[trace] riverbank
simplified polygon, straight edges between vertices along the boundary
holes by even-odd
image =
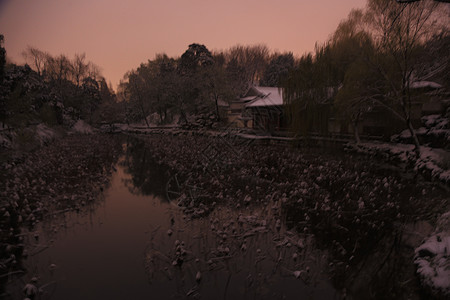
[[[256,143],[263,145],[277,144],[284,145],[294,145],[304,148],[316,147],[333,150],[338,149],[345,149],[345,151],[369,157],[375,157],[382,160],[387,164],[391,164],[423,177],[428,181],[440,182],[444,185],[450,186],[450,152],[443,148],[435,148],[425,145],[420,147],[420,157],[416,156],[413,144],[394,142],[389,143],[370,139],[357,143],[350,138],[327,136],[320,136],[312,135],[307,137],[299,136],[294,137],[284,131],[284,135],[269,135],[263,132],[258,132],[248,129],[228,127],[213,130],[204,128],[193,130],[184,129],[178,126],[154,126],[150,127],[119,124],[111,127],[106,127],[102,129],[106,132],[134,134],[141,135],[197,136],[216,138],[232,136],[237,139],[247,140],[247,142]]]
[[[122,150],[120,141],[110,136],[100,135],[86,135],[72,134],[54,140],[48,145],[44,145],[33,151],[25,152],[11,160],[2,162],[0,166],[0,241],[1,265],[0,274],[2,282],[7,279],[7,273],[21,271],[21,257],[28,254],[23,252],[25,242],[21,233],[22,228],[33,230],[34,226],[41,221],[50,219],[69,210],[76,210],[95,201],[102,191],[107,183],[112,171],[112,167]]]
[[[412,240],[403,239],[404,229],[420,222],[435,223],[438,216],[448,210],[449,202],[447,191],[434,183],[422,180],[411,173],[405,173],[404,169],[387,164],[382,160],[337,151],[326,151],[316,148],[298,148],[287,145],[253,143],[247,139],[237,139],[231,135],[210,138],[199,135],[157,135],[139,136],[157,163],[166,166],[173,175],[167,186],[168,197],[180,206],[187,215],[194,219],[208,216],[218,204],[236,209],[261,205],[271,207],[287,226],[302,234],[314,236],[321,247],[331,251],[330,274],[335,280],[336,286],[342,289],[350,289],[347,294],[368,293],[360,286],[353,286],[357,281],[349,278],[358,278],[358,273],[365,269],[366,263],[373,266],[365,270],[372,281],[376,282],[377,289],[371,292],[375,298],[388,294],[401,298],[407,295],[417,299],[422,291],[416,280],[413,262],[414,248],[419,246],[421,239]],[[425,232],[423,238],[430,232]]]
[[[321,261],[321,276],[329,276],[338,292],[350,298],[379,298],[387,294],[400,299],[420,299],[422,291],[416,277],[413,262],[414,250],[432,230],[419,230],[416,225],[425,223],[432,228],[440,214],[448,210],[449,201],[446,191],[436,184],[426,181],[380,160],[333,149],[326,150],[314,147],[295,147],[288,143],[264,143],[230,134],[207,136],[192,133],[139,135],[126,139],[126,164],[131,176],[127,181],[132,191],[161,196],[180,208],[187,227],[196,222],[210,224],[201,230],[210,240],[214,237],[216,249],[211,259],[223,259],[223,253],[232,253],[241,258],[243,244],[257,252],[261,251],[258,240],[267,233],[277,235],[275,247],[293,258],[274,256],[266,262],[290,270],[294,278],[306,275],[307,265],[292,261],[305,254],[305,240],[327,253],[326,261]],[[100,194],[113,170],[112,166],[121,152],[123,140],[118,135],[69,135],[31,153],[18,162],[1,165],[2,201],[2,236],[4,274],[21,270],[20,263],[24,242],[20,234],[21,225],[32,229],[37,222],[73,210],[81,209]],[[162,254],[170,258],[167,268],[180,267],[176,248]],[[200,260],[202,268],[210,268],[209,259]],[[232,216],[238,226],[233,233],[233,225],[226,215]],[[193,241],[197,239],[185,234],[182,239]],[[153,248],[147,253],[152,257],[159,248]],[[409,231],[414,232],[414,240],[407,237]],[[195,251],[186,246],[184,250]],[[367,277],[371,288],[367,288]]]

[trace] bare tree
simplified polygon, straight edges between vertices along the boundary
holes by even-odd
[[[248,85],[256,85],[261,79],[268,63],[270,56],[269,50],[266,45],[258,44],[260,45],[246,46],[238,45],[231,48],[227,51],[227,55],[228,61],[235,61],[239,65],[243,67],[245,71],[245,77]]]
[[[46,63],[48,59],[49,54],[45,52],[33,47],[29,46],[22,53],[22,55],[28,64],[33,68],[34,68],[38,75],[42,75],[46,66]]]
[[[74,58],[72,62],[72,73],[73,79],[75,84],[79,87],[83,80],[86,76],[88,72],[90,66],[89,63],[85,62],[86,57],[85,53],[81,54],[75,54]]]
[[[95,64],[91,62],[88,62],[87,65],[87,76],[95,80],[98,80],[101,75],[101,71],[99,67]]]
[[[430,0],[400,4],[390,0],[369,0],[366,17],[371,30],[377,54],[371,58],[371,63],[383,78],[386,84],[385,102],[393,106],[398,106],[402,117],[412,137],[417,155],[420,155],[420,144],[412,123],[412,105],[413,97],[411,91],[411,84],[415,81],[419,80],[417,72],[421,56],[421,48],[437,29],[435,19],[436,10],[439,4]]]
[[[360,9],[354,9],[349,14],[347,18],[340,23],[330,39],[328,46],[331,52],[331,65],[334,70],[336,82],[335,85],[339,86],[337,94],[334,100],[334,107],[339,117],[346,121],[349,121],[353,129],[354,136],[357,143],[361,142],[359,134],[359,126],[365,113],[371,110],[378,96],[374,92],[374,88],[378,85],[379,81],[374,71],[370,68],[366,62],[368,56],[372,55],[373,51],[373,45],[371,37],[367,31],[367,27],[364,21],[364,11]]]
[[[51,80],[57,82],[61,86],[63,82],[69,80],[72,72],[72,65],[69,59],[65,55],[61,54],[55,58],[47,54],[45,65],[45,75]]]

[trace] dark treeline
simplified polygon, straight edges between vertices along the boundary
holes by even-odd
[[[54,57],[43,51],[29,46],[23,53],[27,65],[21,66],[6,62],[6,51],[2,44],[2,78],[0,104],[0,118],[3,125],[13,126],[42,121],[50,125],[57,124],[69,124],[75,120],[82,119],[90,123],[137,122],[144,120],[149,125],[149,116],[155,113],[158,117],[155,123],[162,124],[170,123],[179,117],[179,123],[187,122],[190,115],[207,114],[219,118],[218,101],[228,101],[244,94],[252,84],[277,86],[281,78],[294,68],[294,57],[292,53],[271,53],[265,45],[235,46],[226,51],[211,53],[204,45],[192,44],[179,58],[171,58],[164,54],[157,55],[154,59],[142,64],[135,70],[127,72],[118,87],[117,95],[107,83],[96,65],[86,60],[86,54],[77,54],[71,59],[63,55]]]
[[[63,55],[54,57],[40,50],[30,47],[23,52],[28,64],[24,67],[5,63],[5,50],[1,46],[0,67],[1,84],[0,117],[2,122],[11,124],[23,118],[29,120],[31,113],[48,123],[63,124],[65,116],[90,122],[146,122],[146,124],[188,123],[191,116],[201,116],[216,121],[223,119],[219,107],[220,103],[225,103],[240,97],[253,85],[282,87],[292,131],[303,135],[315,127],[327,127],[324,111],[331,111],[338,119],[346,121],[352,128],[358,142],[358,127],[366,114],[374,109],[385,109],[408,129],[418,151],[419,142],[416,135],[412,112],[414,101],[423,96],[415,92],[413,85],[421,81],[435,81],[448,90],[449,84],[449,55],[448,4],[427,0],[410,3],[401,3],[391,0],[369,0],[365,9],[353,10],[323,44],[317,44],[314,51],[295,58],[293,54],[272,52],[264,45],[235,46],[223,51],[211,51],[204,45],[193,43],[178,57],[169,57],[165,54],[160,54],[126,73],[117,90],[117,96],[108,86],[95,65],[86,61],[85,55],[76,55],[72,60]]]
[[[408,130],[418,151],[419,142],[415,132],[414,103],[426,96],[417,92],[417,83],[425,81],[436,81],[445,89],[449,87],[449,54],[448,5],[429,0],[410,3],[400,3],[389,0],[369,0],[365,9],[352,10],[348,17],[342,21],[327,41],[316,45],[315,51],[296,58],[290,53],[271,53],[265,45],[247,46],[235,46],[225,51],[212,53],[203,45],[192,44],[180,58],[170,58],[162,53],[135,70],[128,72],[119,88],[121,98],[130,104],[131,120],[140,120],[153,113],[157,114],[159,123],[171,122],[174,115],[180,115],[183,123],[187,115],[205,112],[214,113],[219,118],[218,100],[229,101],[243,95],[250,85],[275,86],[283,88],[292,130],[304,134],[318,127],[327,127],[324,111],[330,111],[338,118],[348,123],[353,129],[356,141],[359,141],[359,127],[366,114],[376,109],[384,109]]]
[[[188,122],[188,115],[210,114],[220,120],[219,101],[226,101],[233,100],[245,93],[252,84],[271,86],[278,86],[281,78],[294,68],[294,57],[292,53],[271,53],[265,45],[241,46],[235,46],[226,51],[216,52],[209,51],[206,46],[194,43],[178,58],[170,58],[164,54],[157,55],[154,59],[142,64],[138,68],[127,73],[118,90],[121,99],[129,103],[128,111],[130,120],[135,121],[144,119],[151,114],[157,114],[157,122],[161,124],[173,122],[174,116],[179,116],[181,123]]]
[[[6,64],[6,50],[2,47],[0,98],[0,120],[3,126],[16,127],[22,127],[30,124],[43,122],[49,125],[70,125],[79,118],[91,122],[102,120],[106,105],[116,102],[115,95],[102,76],[97,66],[91,62],[87,62],[85,54],[76,54],[71,60],[64,55],[54,56],[33,47],[29,47],[22,53],[28,64],[22,66],[11,64]]]
[[[391,117],[404,124],[404,128],[408,129],[418,152],[419,143],[414,126],[414,104],[423,100],[426,95],[417,92],[418,83],[431,80],[439,83],[444,90],[449,88],[449,47],[450,37],[448,27],[448,5],[432,1],[419,1],[412,3],[400,3],[389,0],[369,0],[365,9],[352,10],[348,17],[341,22],[328,41],[321,45],[317,45],[314,53],[302,56],[295,69],[283,83],[285,99],[291,112],[292,124],[296,131],[307,132],[313,126],[318,126],[314,122],[325,107],[331,108],[337,117],[348,121],[352,125],[356,141],[359,141],[358,126],[367,114],[375,109],[388,111]],[[379,119],[379,125],[383,124],[388,119]]]

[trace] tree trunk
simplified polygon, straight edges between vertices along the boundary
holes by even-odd
[[[405,118],[406,125],[411,135],[414,145],[415,146],[414,151],[416,154],[417,158],[420,158],[420,144],[415,131],[412,124],[411,119],[411,100],[409,92],[408,94],[409,88],[409,86],[406,86],[402,88],[402,92],[401,99],[402,100],[401,104]]]
[[[219,105],[218,107],[218,98],[219,97],[215,96],[215,103],[216,113],[217,119],[220,123]]]
[[[355,140],[357,144],[360,144],[361,142],[359,134],[359,125],[358,127],[359,123],[358,120],[354,120],[352,123],[353,127]]]
[[[147,117],[144,117],[145,122],[148,128],[150,128],[150,126],[148,122]]]
[[[182,108],[180,111],[181,117],[184,122],[184,124],[188,124],[188,122],[186,114]]]
[[[186,113],[184,109],[184,104],[182,100],[180,103],[180,116],[184,121],[185,124],[189,123],[188,122]]]
[[[147,119],[147,116],[144,109],[143,105],[142,104],[140,105],[142,116],[143,114],[143,117],[148,128],[150,128],[150,126]]]
[[[406,124],[408,129],[410,133],[415,147],[414,150],[417,156],[417,158],[420,158],[420,144],[418,138],[411,122],[410,118],[407,118],[406,120]]]
[[[160,123],[162,126],[163,122],[163,112],[161,108],[158,109],[158,114],[160,119]]]

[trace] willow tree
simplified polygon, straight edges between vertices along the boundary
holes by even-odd
[[[336,96],[334,104],[337,113],[351,124],[356,142],[359,143],[361,142],[359,134],[361,121],[363,120],[365,114],[371,111],[378,102],[381,95],[374,93],[374,90],[378,89],[377,85],[379,82],[376,73],[363,62],[358,59],[354,63],[350,65],[346,71],[344,81]]]
[[[317,47],[314,55],[308,54],[301,57],[297,67],[290,72],[286,80],[281,84],[283,89],[283,96],[287,109],[287,114],[293,130],[296,135],[300,134],[306,136],[313,132],[322,134],[327,133],[328,121],[329,116],[328,113],[329,106],[327,104],[337,88],[333,79],[335,73],[330,62],[330,49],[328,45]]]
[[[364,12],[359,9],[355,9],[350,12],[349,16],[340,23],[330,40],[330,44],[332,55],[332,63],[336,71],[336,76],[340,87],[333,104],[338,116],[351,124],[356,142],[360,143],[359,130],[359,126],[365,113],[372,109],[377,98],[379,80],[376,73],[370,67],[367,61],[368,57],[372,56],[374,49],[371,37],[367,30],[364,20]]]

